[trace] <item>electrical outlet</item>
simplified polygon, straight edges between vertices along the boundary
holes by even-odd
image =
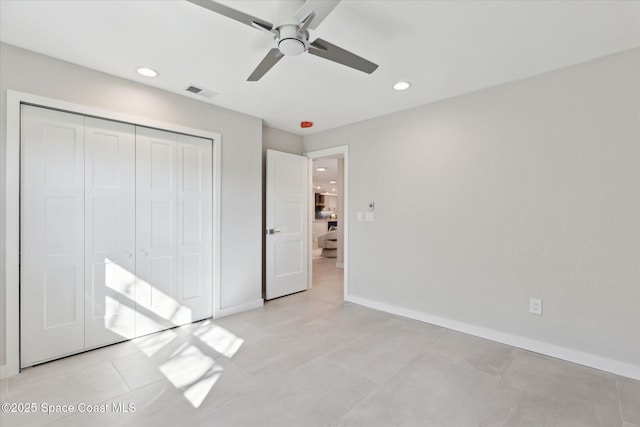
[[[529,309],[530,313],[538,315],[542,315],[542,300],[537,298],[530,298]]]

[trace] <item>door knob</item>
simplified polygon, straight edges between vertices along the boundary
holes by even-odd
[[[267,234],[271,235],[276,233],[280,233],[282,231],[273,229],[267,229]]]
[[[141,250],[141,252],[143,256],[147,256],[149,255],[147,251],[145,250]]]
[[[130,258],[134,255],[132,253],[128,251],[124,251],[124,255],[128,258]]]

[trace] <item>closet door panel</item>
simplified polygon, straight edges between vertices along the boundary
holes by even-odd
[[[23,106],[21,132],[21,366],[26,366],[162,330],[212,316],[212,141],[204,139],[35,107]]]
[[[212,140],[183,135],[178,135],[178,214],[177,300],[182,307],[187,308],[191,320],[178,319],[182,322],[201,320],[212,316],[212,152]]]
[[[184,317],[184,311],[176,299],[177,249],[177,134],[141,127],[136,127],[136,277],[136,335],[140,336],[180,324],[176,319]]]
[[[21,106],[21,267],[20,272],[21,366],[28,366],[58,357],[80,351],[84,348],[84,162],[84,117],[31,106]]]
[[[134,337],[135,329],[135,126],[116,122],[86,117],[85,122],[85,318],[85,347],[91,348],[113,343]]]

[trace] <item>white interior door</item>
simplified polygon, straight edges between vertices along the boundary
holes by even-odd
[[[21,243],[21,365],[26,366],[210,317],[213,313],[212,205],[213,149],[211,140],[34,107],[24,106],[22,110]]]
[[[21,262],[20,270],[21,302],[21,366],[29,366],[35,363],[80,351],[84,349],[84,117],[61,112],[23,105],[21,112]]]
[[[212,175],[213,171],[212,140],[183,135],[178,135],[178,146],[177,237],[177,292],[175,297],[181,308],[181,317],[173,320],[180,324],[204,319],[213,316],[212,292],[213,288],[212,275]]]
[[[177,241],[177,134],[141,127],[136,129],[136,261],[136,336],[144,335],[174,326],[173,319],[179,315],[180,306],[174,297],[176,293]]]
[[[138,126],[136,144],[136,251],[136,335],[142,335],[212,316],[212,144],[209,140],[145,128]]]
[[[122,123],[85,117],[85,335],[85,348],[92,348],[135,337],[135,313],[135,126]]]
[[[267,300],[307,289],[308,253],[308,192],[308,158],[300,156],[271,150],[267,150],[266,216],[266,296]]]

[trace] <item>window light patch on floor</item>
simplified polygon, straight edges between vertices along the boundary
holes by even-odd
[[[131,318],[136,317],[136,327],[152,330],[163,329],[172,324],[178,326],[187,333],[193,320],[191,310],[160,290],[151,283],[141,279],[108,258],[104,258],[104,279],[109,295],[105,295],[104,306],[97,308],[105,311],[105,326],[110,330],[126,338],[131,337],[130,325],[123,324]],[[220,378],[224,369],[211,357],[202,352],[196,345],[206,345],[203,349],[209,348],[230,359],[244,343],[243,339],[215,324],[210,319],[198,324],[193,336],[198,338],[193,344],[188,342],[183,344],[168,357],[166,361],[159,361],[159,369],[171,384],[182,391],[185,398],[195,408],[199,407]],[[161,331],[132,340],[147,357],[152,358],[169,345],[178,337],[177,330],[166,329]]]
[[[212,322],[207,319],[194,333],[200,340],[214,350],[228,358],[231,358],[239,349],[244,341],[244,340],[226,329],[212,323]]]
[[[213,386],[218,380],[221,374],[224,369],[211,358],[203,353],[195,346],[185,343],[172,354],[167,362],[161,365],[159,369],[172,384],[177,388],[183,390],[184,397],[195,407],[199,407],[202,402],[208,394]]]
[[[149,357],[153,357],[156,353],[167,345],[177,337],[177,335],[174,331],[170,330],[166,330],[138,338],[134,340],[135,343],[138,347],[145,355]]]

